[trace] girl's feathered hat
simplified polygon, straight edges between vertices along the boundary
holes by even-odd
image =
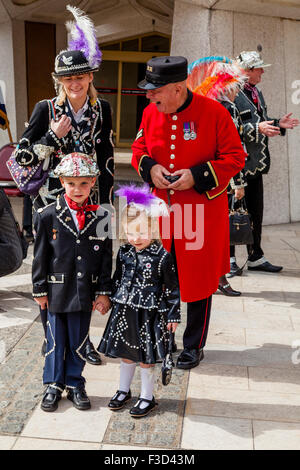
[[[169,215],[169,213],[165,202],[151,193],[149,185],[145,184],[141,186],[132,184],[121,186],[115,193],[120,197],[126,198],[127,206],[131,207],[139,212],[145,212],[147,216],[155,218],[161,216],[165,216]]]
[[[102,54],[99,48],[95,32],[94,24],[88,16],[78,8],[68,5],[67,8],[73,15],[76,21],[70,21],[66,23],[66,26],[70,35],[70,39],[67,50],[63,50],[56,56],[55,63],[55,70],[53,74],[54,77],[67,76],[82,74],[97,71],[102,60]]]
[[[221,99],[229,93],[233,92],[240,91],[243,87],[248,78],[244,71],[233,61],[225,56],[208,56],[200,59],[190,64],[188,71],[189,73],[187,81],[188,87],[195,93],[217,100]]]
[[[73,152],[64,156],[60,162],[54,170],[54,174],[59,177],[59,176],[70,177],[96,177],[100,173],[95,160],[85,154],[77,152]]]

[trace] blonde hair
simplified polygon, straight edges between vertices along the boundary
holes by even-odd
[[[126,229],[129,223],[136,221],[138,225],[138,220],[140,216],[145,215],[148,221],[148,226],[150,230],[152,241],[156,241],[161,243],[161,240],[159,226],[159,219],[148,216],[146,212],[135,208],[129,205],[127,205],[123,210],[121,217],[121,226],[119,232],[120,244],[124,244],[128,243],[128,237],[127,239]]]
[[[63,85],[61,81],[60,82],[60,77],[55,77],[52,73],[52,76],[54,83],[55,90],[58,98],[57,103],[60,107],[65,101],[67,96]],[[89,85],[88,91],[87,93],[90,98],[90,101],[93,106],[96,102],[98,95],[98,93],[93,83],[93,81],[91,81]]]

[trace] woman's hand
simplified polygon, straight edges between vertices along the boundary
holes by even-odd
[[[174,334],[177,328],[178,324],[179,323],[172,322],[167,324],[167,328],[168,330],[173,332]]]
[[[66,115],[62,115],[60,119],[57,121],[51,120],[51,122],[50,126],[52,130],[59,139],[60,139],[66,136],[71,129],[72,127],[71,123],[71,119],[67,116]]]
[[[48,309],[48,296],[43,296],[41,297],[34,297],[35,302],[38,303],[42,310],[46,309],[47,307]]]
[[[243,198],[245,196],[245,192],[244,188],[238,188],[240,189],[235,189],[235,194],[234,192],[235,199],[239,200]]]

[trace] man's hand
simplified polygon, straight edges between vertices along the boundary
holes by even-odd
[[[279,135],[280,133],[280,128],[272,125],[275,122],[273,121],[263,121],[258,125],[259,131],[260,133],[265,135],[269,137],[273,137]]]
[[[178,191],[186,190],[192,188],[195,184],[194,178],[190,169],[181,169],[183,170],[178,170],[173,173],[172,175],[179,175],[180,177],[177,181],[169,185],[167,189],[171,189],[180,190]]]
[[[152,181],[156,188],[161,189],[166,189],[168,188],[170,184],[164,177],[164,175],[170,175],[170,172],[160,164],[156,164],[151,168],[150,173]]]
[[[106,295],[98,295],[93,303],[93,310],[97,310],[98,311],[103,315],[104,315],[108,312],[111,307],[111,302],[108,296]]]
[[[243,198],[245,194],[245,192],[244,188],[238,188],[240,189],[235,189],[235,191],[234,195],[237,200],[239,200]]]
[[[59,139],[60,139],[66,136],[71,129],[72,127],[71,123],[71,119],[65,115],[62,115],[59,121],[54,121],[52,118],[50,126],[52,130]]]
[[[34,297],[35,302],[38,303],[42,310],[46,309],[47,307],[48,309],[48,296],[44,296],[42,297]]]
[[[279,121],[280,128],[281,127],[287,129],[293,129],[293,128],[298,126],[299,124],[299,120],[297,119],[291,118],[292,113],[290,113],[288,114],[283,116]]]

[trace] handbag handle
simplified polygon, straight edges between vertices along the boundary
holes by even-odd
[[[169,331],[169,337],[168,352],[170,356],[171,360],[172,358],[172,350],[174,339],[174,334],[170,329]]]

